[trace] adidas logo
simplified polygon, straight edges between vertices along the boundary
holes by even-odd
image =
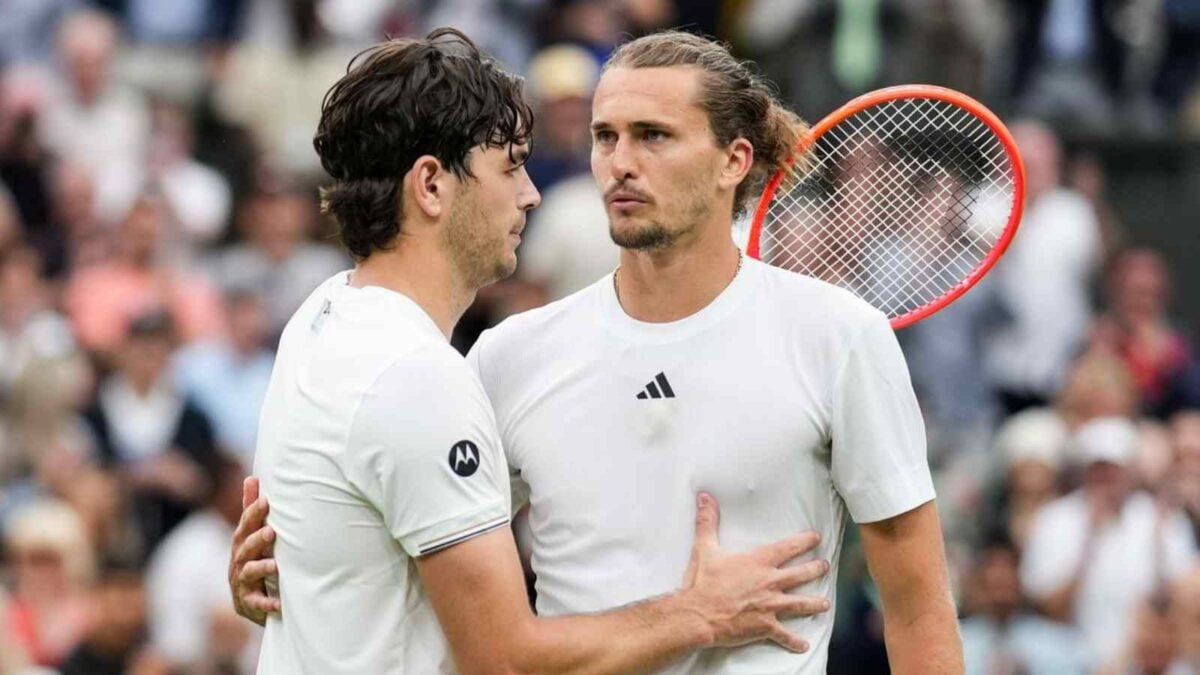
[[[654,380],[647,384],[643,391],[639,392],[636,397],[638,399],[648,399],[675,398],[675,394],[663,372],[661,372],[655,376]]]

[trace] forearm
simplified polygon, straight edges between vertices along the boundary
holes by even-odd
[[[891,671],[898,675],[920,674],[925,675],[959,675],[965,671],[961,639],[959,634],[957,618],[952,605],[948,609],[944,607],[935,608],[912,619],[906,620],[885,616],[885,640]]]
[[[712,645],[713,631],[699,612],[693,609],[684,594],[674,594],[644,601],[598,614],[550,618],[534,618],[522,637],[512,643],[508,672],[541,674],[574,673],[597,675],[652,672],[663,668],[694,650]]]

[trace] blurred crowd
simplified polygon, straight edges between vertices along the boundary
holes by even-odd
[[[223,575],[277,338],[290,314],[317,284],[353,262],[334,245],[332,224],[319,213],[316,194],[324,176],[311,143],[324,93],[356,52],[386,35],[422,34],[435,25],[457,25],[526,79],[539,121],[529,171],[545,198],[530,220],[517,277],[483,290],[453,339],[465,351],[480,331],[509,315],[569,294],[613,270],[618,256],[588,171],[590,98],[603,59],[622,39],[677,25],[724,38],[777,82],[782,97],[813,121],[859,92],[904,81],[943,84],[979,97],[1008,118],[1027,165],[1028,197],[1021,233],[994,272],[953,307],[900,334],[925,415],[971,674],[1200,673],[1200,366],[1190,337],[1198,318],[1172,315],[1173,275],[1161,252],[1142,246],[1107,199],[1106,166],[1095,155],[1065,152],[1059,133],[1182,140],[1200,136],[1200,2],[1181,0],[0,0],[0,661],[0,673],[209,675],[253,672],[259,634],[233,613]],[[886,673],[879,607],[853,539],[844,552],[830,673]]]

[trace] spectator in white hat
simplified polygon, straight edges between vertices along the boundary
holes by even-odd
[[[1024,411],[1009,418],[997,433],[994,450],[1004,472],[998,497],[994,502],[993,516],[986,519],[985,530],[1003,530],[1019,549],[1025,545],[1035,515],[1047,504],[1058,496],[1058,479],[1069,432],[1061,417],[1052,409],[1038,408]]]
[[[1189,569],[1196,559],[1196,542],[1182,514],[1160,508],[1149,494],[1133,490],[1132,463],[1136,455],[1139,438],[1136,426],[1129,419],[1109,417],[1088,421],[1077,430],[1071,441],[1072,457],[1082,473],[1082,484],[1077,490],[1048,504],[1034,518],[1021,569],[1022,584],[1026,592],[1049,617],[1074,623],[1079,627],[1096,663],[1112,662],[1126,643],[1138,603]]]

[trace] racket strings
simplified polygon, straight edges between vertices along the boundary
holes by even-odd
[[[886,101],[853,114],[818,137],[801,170],[785,179],[774,194],[761,227],[760,258],[774,265],[848,288],[893,318],[930,305],[967,280],[983,263],[1003,233],[1012,208],[1015,177],[1004,146],[990,127],[970,112],[951,103],[931,98],[909,98]]]

